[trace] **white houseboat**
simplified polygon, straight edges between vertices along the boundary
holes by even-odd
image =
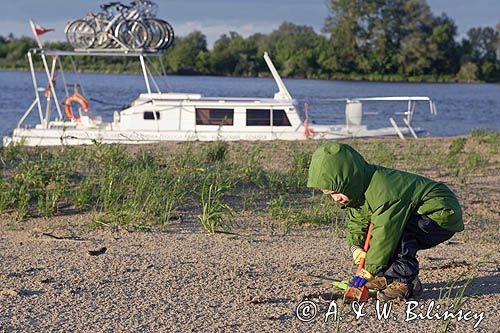
[[[161,92],[152,71],[159,74],[164,72],[160,54],[137,51],[125,51],[117,52],[89,50],[61,51],[42,49],[32,49],[28,53],[35,99],[20,120],[12,135],[3,139],[4,146],[14,143],[32,146],[71,145],[92,144],[95,140],[105,143],[117,143],[138,144],[164,141],[217,140],[277,140],[334,139],[385,136],[416,136],[420,129],[413,129],[411,124],[417,101],[428,101],[431,113],[436,114],[434,103],[427,97],[391,97],[344,99],[346,103],[345,113],[346,119],[345,123],[328,125],[314,125],[309,121],[306,108],[306,116],[303,120],[299,115],[298,104],[291,96],[268,55],[263,56],[279,89],[271,98],[247,98],[205,97],[197,93],[183,93]],[[77,91],[70,95],[60,57],[70,57],[74,65],[73,56],[119,56],[137,57],[141,64],[146,87],[146,93],[141,94],[124,109],[115,111],[111,122],[104,122],[99,115],[98,110],[90,110],[87,102],[88,96]],[[388,119],[388,127],[373,129],[369,129],[362,122],[363,115],[362,102],[367,101],[408,101],[408,107],[399,126],[393,118]],[[41,57],[48,87],[40,87],[37,82],[33,60],[35,56]],[[54,83],[56,76],[63,81],[65,94],[64,99],[56,94]],[[31,112],[38,112],[39,123],[34,126],[28,126],[23,123]],[[149,58],[159,56],[161,70],[157,69]],[[48,56],[52,61],[49,67]]]

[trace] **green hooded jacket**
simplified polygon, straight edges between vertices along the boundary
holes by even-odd
[[[345,194],[350,200],[347,206],[347,221],[348,233],[347,240],[350,246],[362,246],[369,223],[373,222],[372,237],[366,257],[365,269],[371,273],[375,274],[386,268],[398,244],[407,221],[414,214],[426,215],[444,229],[458,233],[464,229],[460,205],[454,193],[444,184],[424,177],[406,172],[367,163],[361,155],[349,145],[336,143],[328,143],[319,147],[313,155],[309,170],[308,187],[324,190],[329,190]]]

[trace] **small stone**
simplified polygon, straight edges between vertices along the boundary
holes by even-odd
[[[20,289],[18,292],[18,295],[21,296],[27,297],[40,295],[44,293],[43,291],[35,290],[24,289]]]
[[[96,250],[90,250],[88,251],[88,255],[93,256],[98,256],[104,254],[107,250],[107,248],[105,247],[101,247],[100,249]]]

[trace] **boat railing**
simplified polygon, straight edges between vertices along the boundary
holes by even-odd
[[[412,126],[412,120],[416,110],[416,103],[420,101],[428,102],[429,110],[432,115],[437,115],[437,110],[434,102],[428,96],[394,96],[390,97],[371,97],[341,98],[325,99],[329,101],[344,102],[346,103],[346,128],[348,128],[361,125],[361,119],[363,115],[377,115],[379,112],[364,112],[362,109],[362,102],[369,101],[395,102],[400,101],[408,103],[406,111],[393,113],[395,114],[404,116],[403,120],[404,124],[415,138],[418,138],[415,131]],[[394,128],[399,137],[403,140],[405,139],[403,134],[393,117],[389,117],[389,122]]]
[[[162,57],[163,52],[152,52],[148,50],[134,49],[135,50],[121,49],[104,49],[100,50],[94,49],[58,50],[43,48],[32,48],[27,52],[35,95],[35,99],[16,125],[19,129],[30,113],[36,108],[38,112],[41,128],[47,128],[51,119],[51,104],[53,100],[57,112],[57,116],[56,120],[63,120],[63,114],[60,101],[55,89],[55,80],[58,72],[61,74],[61,78],[63,82],[64,92],[67,99],[69,96],[69,91],[65,76],[65,72],[60,57],[69,57],[74,72],[78,81],[77,85],[79,88],[83,97],[88,99],[73,57],[79,56],[118,57],[138,57],[141,63],[141,67],[147,90],[147,95],[152,96],[152,88],[154,88],[158,94],[163,94],[155,77],[155,75],[164,76],[166,72]],[[45,75],[47,79],[48,84],[46,88],[38,86],[33,56],[40,56]],[[45,92],[46,102],[47,102],[45,110],[43,111],[40,94]],[[151,60],[152,57],[158,57],[160,66],[159,70]],[[153,104],[153,109],[157,108],[154,99],[151,97]],[[49,67],[49,56],[52,60]],[[153,113],[156,119],[156,112]]]

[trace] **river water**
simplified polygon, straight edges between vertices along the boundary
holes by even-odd
[[[450,84],[428,83],[394,83],[288,79],[284,81],[291,95],[298,100],[302,114],[304,102],[308,102],[310,119],[318,124],[335,123],[344,123],[344,103],[333,99],[341,98],[391,96],[429,96],[437,106],[437,116],[431,115],[426,102],[418,102],[413,126],[425,129],[429,136],[449,136],[466,134],[472,129],[500,130],[500,84]],[[69,84],[81,82],[86,95],[91,97],[90,107],[93,112],[102,115],[105,120],[111,120],[113,111],[118,110],[136,98],[139,93],[147,91],[142,75],[119,74],[80,74],[80,79],[75,75],[67,73],[65,78]],[[269,78],[235,78],[208,76],[169,76],[158,79],[161,90],[188,93],[200,93],[206,96],[251,97],[272,97],[277,90],[274,80]],[[34,91],[30,73],[21,71],[0,71],[0,137],[10,133],[26,110],[34,100]],[[397,122],[403,126],[402,116],[394,113],[406,111],[407,102],[367,102],[363,104],[363,111],[371,114],[364,117],[363,122],[371,128],[390,126],[389,117],[393,116]],[[38,86],[47,86],[46,77],[41,73],[37,73]],[[35,109],[27,120],[27,124],[35,124],[38,118]],[[58,77],[57,88],[59,96],[64,96],[61,77]],[[74,91],[71,87],[70,94]]]

